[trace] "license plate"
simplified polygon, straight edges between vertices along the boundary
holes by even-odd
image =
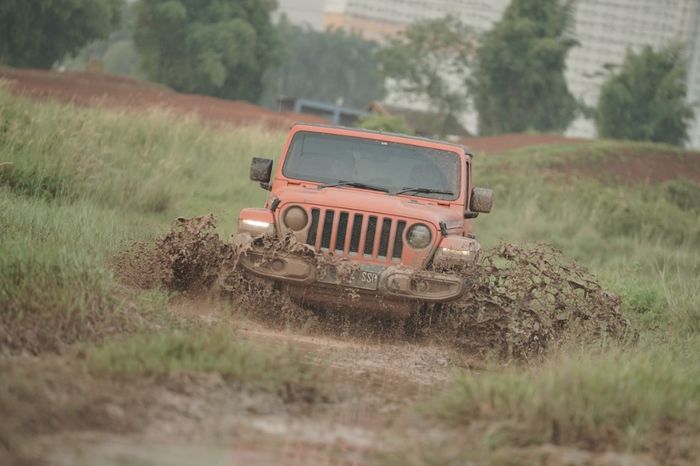
[[[376,290],[378,287],[379,277],[384,268],[380,266],[361,265],[354,269],[351,273],[345,274],[339,274],[335,266],[331,265],[326,265],[321,270],[318,276],[318,282],[338,285],[370,290]]]

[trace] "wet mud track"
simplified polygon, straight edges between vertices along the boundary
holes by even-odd
[[[68,433],[39,437],[28,445],[33,455],[59,465],[146,465],[215,464],[350,465],[377,464],[384,454],[420,448],[423,443],[463,445],[468,439],[479,438],[478,433],[455,432],[420,415],[420,406],[447,386],[455,373],[466,370],[483,370],[489,360],[492,364],[533,363],[571,338],[581,343],[603,337],[625,338],[628,325],[619,312],[619,298],[604,291],[590,273],[555,250],[542,245],[523,247],[506,243],[486,252],[479,263],[462,272],[472,288],[462,299],[443,308],[438,325],[432,318],[414,323],[415,334],[407,335],[402,327],[314,314],[291,303],[282,292],[242,273],[235,263],[249,246],[221,240],[215,232],[215,219],[211,215],[175,221],[172,231],[153,244],[136,244],[114,259],[114,270],[126,287],[147,289],[161,286],[182,297],[172,304],[172,312],[207,325],[231,325],[241,339],[300,352],[304,359],[324,371],[320,381],[322,397],[300,402],[285,403],[279,396],[225,383],[218,373],[184,374],[176,383],[154,384],[150,389],[151,406],[136,414],[139,434]],[[277,251],[309,254],[284,238],[280,240],[263,239],[259,246]]]
[[[415,421],[414,407],[448,384],[455,370],[468,367],[473,363],[452,348],[428,344],[389,343],[311,335],[275,330],[245,318],[222,315],[218,310],[201,309],[202,303],[183,303],[174,312],[187,312],[205,321],[228,319],[241,337],[254,343],[281,345],[303,353],[304,357],[326,369],[327,399],[305,405],[285,405],[273,397],[229,389],[214,375],[202,376],[190,393],[164,388],[155,396],[157,403],[144,415],[142,433],[125,435],[102,433],[65,433],[37,438],[29,447],[35,456],[57,465],[180,465],[203,464],[228,465],[266,464],[275,465],[352,465],[375,464],[378,455],[402,441],[405,435],[419,436],[420,422]]]

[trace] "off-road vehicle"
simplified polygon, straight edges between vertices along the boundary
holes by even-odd
[[[316,307],[386,311],[394,315],[407,316],[426,303],[442,303],[457,299],[465,290],[464,275],[449,272],[452,265],[461,267],[474,261],[480,247],[472,233],[472,221],[479,213],[491,211],[493,194],[491,190],[472,187],[472,157],[462,145],[397,134],[322,125],[297,124],[291,128],[274,176],[272,159],[252,159],[250,177],[270,192],[264,208],[246,208],[239,213],[239,240],[267,237],[268,241],[252,241],[252,245],[240,259],[240,264],[255,275],[271,279],[283,285],[293,300],[308,307]],[[279,239],[291,236],[314,254],[303,254],[266,248],[271,236]]]

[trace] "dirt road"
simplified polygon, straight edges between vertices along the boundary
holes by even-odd
[[[414,410],[416,405],[428,399],[449,382],[455,370],[468,368],[475,363],[452,349],[433,344],[419,344],[374,341],[340,336],[318,336],[272,330],[242,317],[233,317],[203,303],[184,302],[174,312],[191,314],[206,322],[228,320],[243,338],[256,342],[276,345],[303,352],[306,358],[328,371],[324,378],[327,385],[322,398],[311,403],[283,403],[270,394],[252,393],[227,386],[218,375],[184,377],[181,382],[160,387],[151,398],[154,402],[138,421],[143,432],[139,435],[89,432],[71,433],[39,437],[27,448],[36,457],[48,459],[50,464],[67,465],[120,465],[124,464],[163,465],[215,464],[222,465],[264,464],[287,465],[357,465],[374,463],[379,455],[391,451],[408,437],[421,435],[422,421],[417,420]],[[115,408],[114,416],[126,415]]]

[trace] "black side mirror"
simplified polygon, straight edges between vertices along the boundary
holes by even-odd
[[[479,212],[475,212],[470,210],[466,210],[464,213],[464,219],[471,219],[475,218],[479,216]]]
[[[251,162],[250,175],[250,180],[260,182],[262,187],[269,190],[269,183],[271,179],[273,163],[273,160],[269,159],[254,157]]]
[[[493,190],[485,188],[480,188],[477,187],[473,188],[470,203],[470,211],[477,213],[488,213],[491,211],[493,204],[493,198],[494,194]]]

